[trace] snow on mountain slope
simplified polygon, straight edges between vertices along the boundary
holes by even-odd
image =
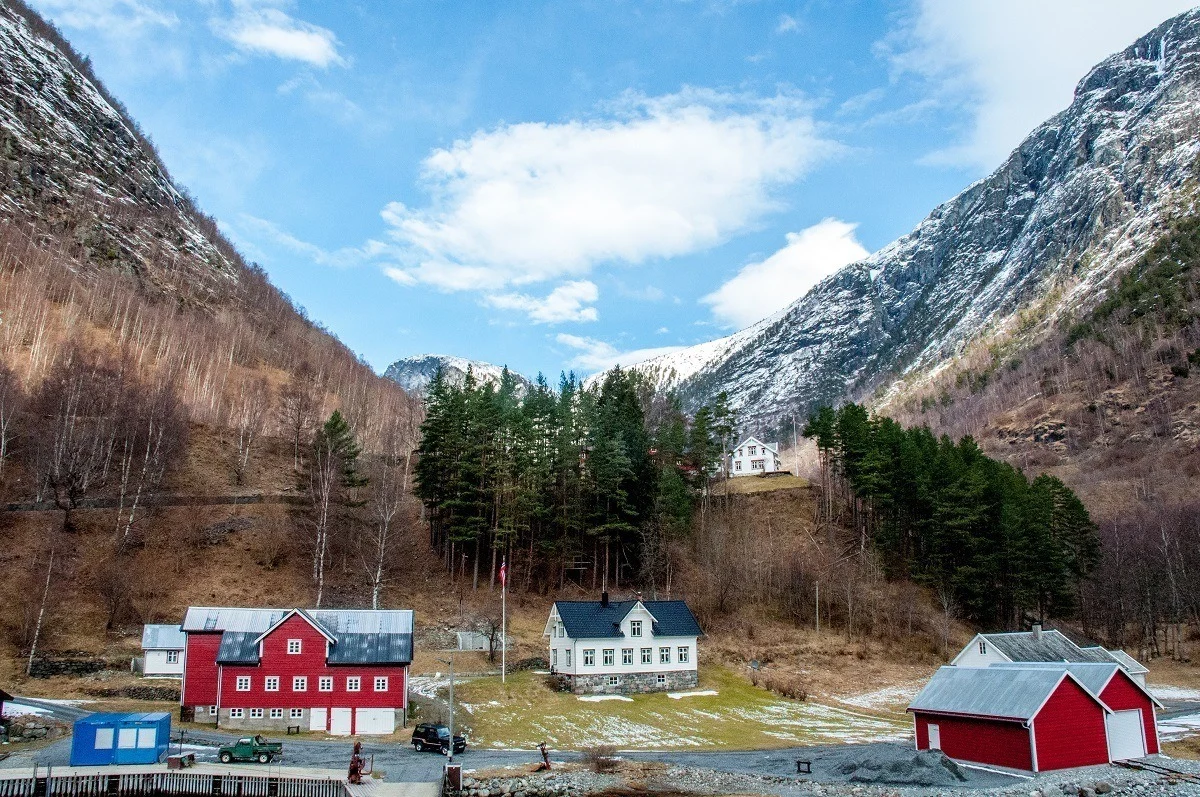
[[[401,359],[391,364],[384,373],[384,377],[397,383],[407,392],[414,395],[423,395],[440,367],[446,379],[457,385],[463,384],[469,368],[480,384],[499,385],[504,368],[489,363],[471,360],[451,355],[425,354]],[[509,371],[517,383],[517,395],[522,396],[531,384],[525,376]]]
[[[695,407],[725,389],[749,426],[768,426],[793,412],[805,413],[819,404],[864,396],[896,379],[934,369],[970,341],[1007,322],[1020,308],[1038,305],[1042,322],[1089,307],[1099,300],[1115,274],[1152,245],[1174,215],[1194,212],[1200,151],[1200,9],[1168,21],[1095,67],[1078,85],[1072,105],[1037,128],[995,172],[933,211],[915,230],[875,254],[828,277],[775,318],[727,339],[670,356],[682,360],[679,366],[653,360],[632,367],[668,384],[664,370],[686,373],[697,359],[713,358],[673,383],[687,407]]]

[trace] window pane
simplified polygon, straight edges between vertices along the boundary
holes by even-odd
[[[135,749],[137,741],[137,728],[121,728],[118,732],[118,749]]]
[[[114,738],[114,728],[96,728],[95,749],[112,749]]]

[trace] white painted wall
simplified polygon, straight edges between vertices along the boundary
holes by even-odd
[[[981,636],[977,635],[960,653],[951,663],[956,666],[971,667],[987,667],[994,663],[1008,662],[1010,660],[997,650]]]
[[[168,663],[168,650],[147,650],[143,652],[145,656],[144,669],[144,675],[161,675],[182,676],[184,669],[184,651],[175,651],[178,660],[174,663]]]
[[[578,640],[564,636],[557,615],[553,610],[547,626],[550,636],[550,662],[556,672],[572,675],[614,675],[697,670],[697,637],[655,637],[652,630],[653,618],[647,610],[639,605],[626,616],[621,627],[624,638],[611,638]],[[660,647],[670,647],[670,663],[660,663]],[[622,652],[626,649],[633,649],[633,664],[623,664]],[[633,620],[642,622],[642,636],[632,637]],[[651,664],[642,664],[641,652],[644,647],[651,650]],[[688,661],[680,664],[678,651],[682,646],[688,649]],[[613,665],[604,665],[604,650],[613,650]],[[594,665],[584,664],[586,650],[594,651]],[[571,653],[569,666],[566,657],[567,650]]]
[[[764,443],[756,438],[750,437],[744,441],[732,451],[729,459],[730,475],[735,476],[747,476],[780,471],[783,470],[782,462],[777,452],[768,449]],[[758,460],[763,460],[763,469],[755,469],[752,464]]]

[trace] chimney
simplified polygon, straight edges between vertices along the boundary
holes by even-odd
[[[636,593],[636,601],[641,602],[643,598],[642,593],[640,591]]]
[[[601,595],[601,599],[600,604],[602,608],[607,608],[609,605],[609,594],[607,591],[603,591]]]
[[[1042,625],[1039,623],[1033,623],[1032,626],[1032,635],[1034,640],[1040,640],[1042,632]]]

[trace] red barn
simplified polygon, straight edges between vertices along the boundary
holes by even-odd
[[[914,715],[917,749],[941,749],[949,758],[1025,770],[1040,771],[1109,763],[1106,723],[1112,711],[1065,668],[1009,667],[974,668],[947,666],[940,669],[908,708]]]
[[[1112,711],[1107,718],[1107,734],[1110,757],[1113,761],[1132,759],[1160,752],[1155,711],[1163,706],[1121,666],[1115,663],[1016,663],[1012,664],[995,664],[991,667],[1018,668],[1039,667],[1061,671],[1066,670]]]
[[[191,607],[181,625],[187,639],[181,699],[181,715],[228,728],[283,730],[293,725],[334,734],[390,734],[403,719],[407,708],[408,669],[413,653],[413,613],[409,610],[292,610]]]

